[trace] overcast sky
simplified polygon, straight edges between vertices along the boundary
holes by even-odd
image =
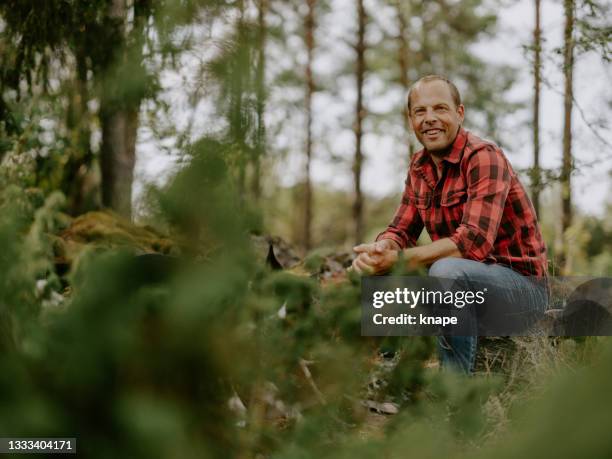
[[[606,66],[598,56],[592,54],[578,57],[574,77],[575,97],[583,112],[574,109],[573,150],[578,164],[588,163],[573,180],[574,202],[582,211],[602,215],[611,189],[612,151],[593,134],[595,121],[604,120],[608,128],[596,130],[608,143],[612,143],[609,121],[612,103],[611,66]],[[316,143],[313,181],[348,190],[352,188],[350,158],[354,150],[354,139],[350,127],[354,95],[354,77],[347,75],[339,86],[345,88],[334,95],[320,93],[314,98],[315,136],[326,141]],[[533,94],[532,79],[522,46],[530,43],[534,17],[533,0],[521,0],[499,11],[499,33],[472,48],[488,62],[508,63],[521,69],[519,81],[509,95],[512,100],[529,103]],[[373,129],[364,136],[364,149],[366,157],[363,174],[363,189],[378,197],[402,191],[405,174],[405,161],[399,161],[397,138],[402,126],[400,117],[397,124],[387,130]],[[193,54],[183,57],[179,72],[165,72],[161,82],[166,89],[164,98],[171,106],[172,120],[180,130],[192,122],[191,133],[196,137],[210,131],[214,108],[205,97],[198,101],[188,100],[186,88],[194,89],[194,75],[199,72],[200,57]],[[541,99],[542,163],[543,167],[556,167],[560,165],[563,121],[563,80],[558,61],[551,58],[544,61],[543,75],[553,87],[543,86]],[[352,53],[344,42],[352,37],[354,0],[333,0],[331,12],[320,25],[319,36],[323,48],[315,63],[315,74],[323,78],[334,73],[336,65]],[[145,123],[139,132],[134,200],[138,200],[146,182],[162,183],[175,168],[173,157],[164,147],[172,151],[172,139],[162,144],[153,140]],[[516,169],[529,167],[532,161],[531,112],[530,108],[506,117],[500,127],[503,137],[513,139],[505,148],[505,152]],[[301,179],[303,143],[299,140],[303,133],[303,125],[298,117],[273,139],[275,148],[289,151],[288,160],[277,163],[277,174],[284,185],[291,185]],[[543,0],[542,20],[545,53],[562,44],[563,24],[562,2]],[[383,109],[395,98],[404,96],[384,87],[380,80],[373,78],[366,83],[365,97],[371,110]],[[300,40],[287,43],[288,48],[295,47],[296,55],[287,56],[288,66],[299,54]],[[270,121],[277,121],[284,113],[267,113]],[[384,11],[374,9],[384,22]],[[275,107],[273,94],[268,106]]]

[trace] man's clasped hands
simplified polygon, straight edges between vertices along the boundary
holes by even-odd
[[[410,247],[402,250],[398,243],[390,239],[382,239],[374,243],[358,245],[352,249],[358,254],[351,266],[351,270],[361,275],[373,275],[384,274],[390,271],[399,260],[401,254],[401,263],[407,271],[417,270],[430,265],[441,258],[452,257],[462,258],[463,256],[458,247],[452,239],[447,237],[420,246]]]
[[[400,249],[399,245],[394,241],[390,239],[383,239],[373,243],[356,245],[353,249],[357,256],[351,265],[351,270],[362,275],[372,275],[383,274],[391,270],[399,259]]]

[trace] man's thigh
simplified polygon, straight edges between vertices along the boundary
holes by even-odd
[[[546,308],[547,298],[547,291],[542,279],[529,278],[504,266],[493,264],[487,264],[471,260],[459,258],[444,258],[434,262],[429,271],[429,275],[450,281],[450,286],[453,290],[476,291],[486,291],[486,302],[481,306],[477,306],[473,313],[477,315],[479,330],[485,334],[513,334],[534,324]]]

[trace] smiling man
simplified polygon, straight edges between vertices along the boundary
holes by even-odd
[[[534,209],[525,190],[500,148],[492,142],[482,139],[462,128],[465,110],[456,86],[446,78],[431,74],[418,80],[409,91],[408,104],[411,126],[424,148],[415,154],[411,161],[401,204],[388,228],[378,236],[375,243],[359,245],[353,249],[358,255],[353,263],[353,269],[362,274],[385,274],[400,260],[409,267],[429,266],[429,275],[460,281],[469,288],[470,282],[498,286],[500,290],[494,293],[506,303],[503,309],[508,316],[541,312],[545,309],[548,295],[544,283],[531,280],[545,278],[547,269],[546,250]],[[442,365],[458,368],[469,373],[474,369],[477,336],[456,336],[439,338],[439,352]],[[424,226],[434,242],[419,247],[415,244]]]

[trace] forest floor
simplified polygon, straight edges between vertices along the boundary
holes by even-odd
[[[572,343],[544,337],[540,338],[485,338],[480,340],[476,368],[476,377],[502,379],[502,385],[487,402],[489,418],[497,425],[504,426],[507,421],[507,413],[515,402],[530,397],[544,386],[546,376],[560,368],[573,365],[564,357],[567,353],[562,348],[572,347]],[[68,272],[72,264],[78,261],[79,255],[87,248],[103,249],[128,248],[137,255],[148,254],[170,255],[180,251],[180,241],[173,240],[153,228],[134,225],[112,214],[104,212],[93,212],[74,219],[66,229],[55,237],[56,266],[63,272]],[[254,250],[260,263],[266,263],[274,269],[284,269],[298,276],[315,277],[323,287],[347,282],[346,267],[350,265],[351,257],[350,253],[329,251],[316,253],[302,262],[291,247],[281,239],[268,236],[253,236],[252,241]],[[364,393],[361,403],[365,412],[365,420],[358,426],[358,435],[363,438],[382,438],[385,434],[385,428],[401,406],[388,399],[378,400],[374,389],[372,394]],[[425,363],[428,370],[438,371],[438,360],[434,358]],[[379,356],[381,366],[386,366],[386,372],[395,364]]]

